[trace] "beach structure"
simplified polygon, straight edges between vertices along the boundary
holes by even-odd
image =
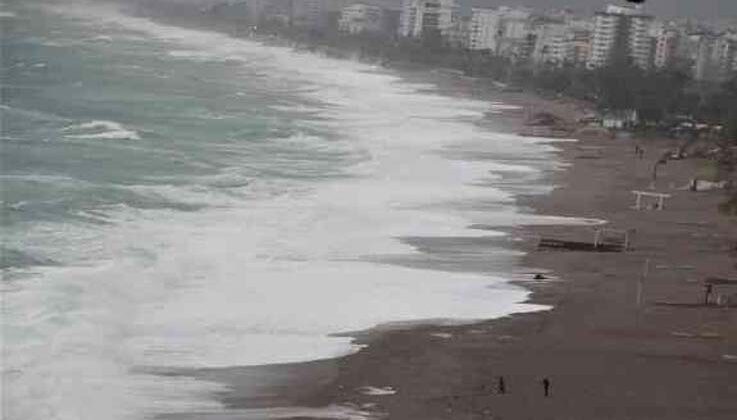
[[[686,302],[680,301],[660,300],[653,302],[656,305],[663,306],[689,308],[702,307],[727,308],[737,308],[737,279],[724,278],[720,277],[707,277],[702,281],[703,291],[699,298],[694,301]],[[687,338],[709,338],[704,334],[694,334],[674,332],[674,335]]]
[[[597,252],[624,252],[630,249],[630,231],[626,230],[604,227],[596,227],[594,230],[594,236],[592,241],[569,240],[541,237],[538,243],[538,249],[546,249],[572,251]]]
[[[605,113],[601,117],[601,126],[608,129],[622,129],[634,126],[639,122],[639,117],[637,111],[633,109],[629,109],[627,110],[613,111]]]
[[[672,196],[669,194],[634,190],[632,192],[636,198],[635,204],[632,208],[638,211],[644,209],[652,208],[656,210],[664,210],[664,202],[666,198],[670,198]],[[654,205],[648,206],[643,203],[643,197],[647,198],[651,198],[655,200]]]
[[[732,279],[717,277],[707,277],[704,281],[705,290],[707,291],[705,294],[705,304],[715,304],[719,306],[732,306],[737,305],[737,279]],[[714,299],[710,299],[713,293]]]
[[[594,247],[598,248],[602,246],[606,246],[619,247],[623,250],[628,250],[630,245],[630,230],[602,227],[595,229]]]

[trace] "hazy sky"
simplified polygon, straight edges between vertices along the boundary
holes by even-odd
[[[668,17],[678,16],[704,18],[737,18],[737,0],[645,0],[645,7],[648,12],[657,16]],[[621,4],[627,2],[624,0],[470,0],[473,4],[478,5],[521,4],[543,8],[569,7],[584,11],[591,12],[601,9],[605,4]]]

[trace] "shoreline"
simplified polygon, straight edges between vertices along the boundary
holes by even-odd
[[[355,353],[333,358],[291,363],[250,366],[177,370],[162,372],[166,375],[190,377],[224,385],[229,390],[216,395],[217,400],[224,404],[226,411],[213,417],[219,419],[306,418],[326,419],[341,418],[373,418],[380,415],[372,404],[356,403],[338,398],[325,398],[324,390],[336,387],[339,392],[333,396],[345,396],[351,389],[339,383],[344,363],[353,363],[354,357],[361,357],[363,353],[387,337],[396,334],[420,334],[426,330],[437,339],[445,339],[445,329],[465,328],[494,322],[516,316],[516,312],[497,318],[475,321],[448,319],[432,319],[416,321],[397,321],[379,325],[360,331],[331,334],[351,337],[356,345],[364,347]],[[426,70],[402,70],[387,68],[407,83],[433,84],[432,92],[441,95],[470,98],[487,102],[500,102],[521,107],[510,111],[484,117],[483,124],[492,123],[499,133],[516,134],[523,126],[520,122],[523,107],[530,103],[540,104],[545,101],[527,93],[513,93],[501,94],[494,88],[479,89],[472,97],[465,93],[453,92],[449,86],[458,81],[455,77]],[[528,282],[521,280],[534,270],[515,265],[515,272],[510,274],[515,278],[503,282],[523,290],[527,293],[531,292]],[[385,387],[366,384],[353,388],[358,392],[376,392],[376,397],[392,395],[392,390]],[[187,413],[176,413],[156,416],[163,419],[189,418]],[[510,244],[511,235],[497,240],[504,242],[504,248],[511,251],[520,251]],[[491,225],[477,228],[506,232],[513,229]],[[529,298],[516,304],[533,303]],[[572,104],[564,102],[561,106],[568,108]],[[495,95],[493,101],[488,95]],[[544,307],[538,311],[550,310]]]
[[[527,252],[521,267],[546,273],[548,280],[511,281],[531,291],[527,302],[553,306],[550,310],[512,315],[475,324],[454,327],[426,326],[376,336],[365,350],[339,360],[336,381],[302,401],[308,405],[342,404],[367,409],[389,419],[528,418],[604,419],[728,419],[737,415],[737,368],[737,310],[712,306],[684,308],[656,305],[659,300],[698,303],[702,296],[702,280],[707,276],[735,277],[733,238],[737,237],[735,221],[717,213],[717,205],[723,197],[720,192],[691,192],[684,188],[703,162],[696,160],[669,161],[659,177],[657,188],[673,195],[664,211],[633,211],[631,189],[647,189],[652,163],[674,146],[674,140],[589,139],[558,145],[562,161],[573,163],[569,168],[551,175],[557,187],[551,194],[518,197],[518,204],[539,214],[608,219],[610,226],[634,229],[633,250],[624,253],[536,252],[536,240],[543,235],[590,241],[593,234],[589,228],[557,225],[523,226],[509,230]],[[640,311],[636,305],[637,286],[645,260],[651,260]],[[360,393],[361,386],[390,387],[396,394],[375,396]],[[541,379],[550,378],[553,397],[543,398]],[[647,151],[643,161],[634,157],[634,144],[644,144]],[[497,378],[504,375],[508,393],[498,396]]]
[[[358,352],[341,358],[285,365],[200,370],[193,376],[227,384],[232,390],[220,399],[232,410],[254,410],[253,418],[281,407],[347,407],[366,415],[400,419],[515,418],[636,418],[649,419],[732,418],[737,412],[737,385],[728,377],[737,377],[737,364],[721,356],[737,354],[736,312],[712,308],[678,309],[646,305],[633,325],[632,295],[644,259],[653,259],[655,283],[646,294],[693,300],[701,290],[697,280],[706,275],[733,276],[733,260],[725,248],[726,237],[737,235],[734,222],[717,214],[718,193],[677,192],[668,182],[684,186],[697,169],[694,160],[679,161],[665,168],[661,180],[673,197],[666,211],[635,214],[630,209],[630,189],[645,189],[650,175],[649,164],[674,146],[671,140],[646,140],[646,162],[638,162],[631,151],[638,140],[589,139],[557,145],[562,162],[574,163],[568,169],[548,174],[559,188],[547,195],[517,196],[517,204],[533,213],[606,220],[638,230],[634,251],[617,255],[574,252],[534,252],[534,241],[541,235],[582,237],[591,235],[587,228],[564,226],[524,226],[507,231],[526,253],[520,271],[552,273],[548,281],[514,280],[510,282],[531,291],[526,303],[550,305],[550,310],[512,315],[462,326],[421,325],[405,329],[374,331],[361,336],[359,342],[371,345]],[[525,112],[501,116],[508,133],[523,129],[522,117],[532,109],[556,108],[555,114],[575,115],[580,105],[571,100],[551,101],[526,93],[507,93],[488,87],[489,81],[436,74],[440,84],[437,91],[446,93],[460,80],[470,87],[472,98],[522,105]],[[688,281],[672,282],[656,267],[690,260]],[[727,232],[694,254],[683,237],[711,235]],[[545,376],[552,380],[553,398],[541,399],[539,381]],[[509,390],[504,396],[496,395],[497,376],[505,376]],[[702,339],[698,335],[705,321],[719,338]],[[271,378],[264,383],[251,387],[242,380],[246,377]],[[333,418],[330,410],[312,413],[309,418]],[[670,210],[671,202],[689,209],[674,216]],[[707,261],[690,261],[704,253],[716,254]],[[662,250],[671,240],[680,244],[679,250]],[[388,66],[402,76],[415,71]],[[678,225],[693,219],[706,220],[705,224]],[[672,335],[673,331],[693,335],[693,339]],[[631,222],[632,217],[642,215],[642,220]]]

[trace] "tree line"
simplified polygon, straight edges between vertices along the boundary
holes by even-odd
[[[438,36],[410,39],[384,34],[346,34],[333,30],[307,31],[262,21],[258,27],[260,32],[270,33],[275,31],[308,48],[317,48],[337,56],[352,56],[385,64],[418,65],[456,70],[470,76],[490,79],[545,94],[586,100],[596,105],[598,109],[611,111],[636,110],[643,125],[654,127],[664,127],[679,116],[688,117],[700,122],[723,126],[722,135],[737,142],[737,73],[724,82],[693,81],[689,67],[683,63],[662,69],[642,69],[625,60],[614,60],[606,67],[590,69],[580,66],[533,65],[528,61],[517,61],[485,51],[472,51],[450,46]]]

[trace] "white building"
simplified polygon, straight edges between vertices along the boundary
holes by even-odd
[[[299,0],[290,2],[292,25],[305,28],[318,28],[322,26],[323,27],[326,7],[326,2],[323,0]]]
[[[509,39],[521,39],[526,37],[529,33],[531,12],[526,9],[520,9],[505,7],[501,7],[499,10],[503,18],[503,28],[502,37]]]
[[[469,25],[469,33],[468,48],[472,50],[489,50],[493,52],[497,52],[498,41],[502,34],[502,15],[497,9],[473,8]]]
[[[507,7],[500,7],[499,11],[501,15],[501,25],[497,42],[497,54],[507,57],[516,61],[524,61],[528,59],[534,50],[535,44],[536,34],[532,23],[530,10],[524,9],[515,9]]]
[[[720,34],[716,34],[706,31],[689,34],[686,40],[688,57],[692,63],[692,73],[695,80],[704,81],[722,81],[732,76],[737,70],[737,33],[731,32],[727,32]]]
[[[353,34],[372,32],[378,32],[382,30],[382,20],[383,12],[380,7],[363,4],[358,3],[343,8],[338,23],[339,30]]]
[[[610,63],[614,55],[620,53],[616,48],[623,48],[622,52],[633,64],[645,69],[650,66],[652,48],[649,33],[649,27],[654,17],[640,13],[641,9],[637,7],[617,6],[609,5],[604,12],[597,12],[595,16],[594,31],[591,54],[588,63],[589,68],[603,67]]]
[[[715,37],[711,34],[705,32],[703,33],[693,33],[688,36],[690,59],[693,64],[692,71],[694,79],[699,81],[708,80],[716,78],[716,70],[712,60],[715,43]]]
[[[455,18],[450,30],[448,31],[447,40],[449,45],[455,48],[467,49],[469,47],[470,37],[470,24],[471,22],[470,17]]]
[[[714,47],[712,53],[712,59],[716,72],[716,78],[720,80],[727,79],[734,70],[735,72],[734,63],[735,58],[737,55],[737,33],[733,32],[726,32],[719,35],[714,42]]]
[[[564,22],[547,22],[537,27],[536,32],[536,43],[532,58],[536,64],[543,64],[562,65],[569,60],[569,44],[572,40],[573,36],[572,30]]]
[[[403,0],[400,22],[400,35],[407,37],[418,38],[428,34],[435,33],[439,34],[443,36],[448,36],[453,27],[457,14],[457,6],[455,0]]]

